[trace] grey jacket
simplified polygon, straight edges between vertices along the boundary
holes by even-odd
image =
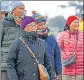
[[[6,70],[7,65],[6,62],[8,54],[9,49],[14,40],[19,37],[20,33],[20,26],[16,24],[12,16],[10,15],[6,17],[5,18],[2,22],[3,27],[1,28],[1,32],[0,37],[1,35],[0,40],[0,49],[1,55],[1,59],[2,65],[1,63],[2,69],[2,70]]]
[[[20,39],[16,39],[12,45],[10,49],[8,58],[7,62],[8,66],[7,70],[8,74],[9,80],[40,80],[39,78],[39,74],[37,64],[34,58],[32,57],[31,56],[29,52],[23,43]],[[33,34],[33,37],[31,33],[23,32],[24,36],[23,34],[23,38],[24,38],[26,42],[34,53],[37,58],[41,64],[43,64],[47,69],[50,76],[50,80],[56,80],[55,76],[55,72],[54,74],[49,58],[49,55],[48,54],[45,46],[45,42],[43,40],[39,39],[36,37],[35,38],[36,33]]]

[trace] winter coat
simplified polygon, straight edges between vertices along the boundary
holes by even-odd
[[[37,64],[34,58],[32,57],[31,56],[28,50],[20,39],[16,39],[12,45],[9,52],[7,63],[8,67],[7,69],[9,80],[40,80],[39,78],[39,74]],[[31,33],[29,33],[24,31],[22,32],[22,36],[24,39],[22,40],[25,40],[27,45],[29,46],[39,61],[40,63],[44,65],[47,69],[50,76],[50,80],[57,80],[55,79],[55,75],[54,73],[49,59],[49,55],[48,54],[45,46],[45,42],[42,40],[37,38],[36,35],[38,34],[34,33],[29,32]]]
[[[83,59],[83,32],[78,32],[78,37],[77,37],[76,33],[71,33],[71,37],[70,38],[69,31],[67,30],[65,31],[64,31],[59,34],[58,41],[59,45],[61,49],[62,60],[70,58],[73,54],[74,50],[76,53],[75,52],[76,58],[76,64],[73,64],[67,67],[64,67],[63,65],[63,74],[70,75],[83,75],[83,71],[84,67],[83,62],[84,64]],[[75,51],[76,41],[78,39],[78,41],[77,46]]]
[[[1,48],[0,49],[0,70],[1,70]],[[0,35],[1,33],[1,32],[2,24],[0,20]],[[1,34],[0,36],[0,43],[1,41]],[[0,75],[1,75],[1,71],[0,71]],[[1,46],[1,42],[0,45]]]
[[[1,54],[1,61],[2,65],[1,63],[2,69],[0,70],[6,70],[7,65],[6,62],[8,54],[8,53],[10,46],[16,38],[18,38],[20,34],[20,26],[15,23],[14,18],[10,15],[9,15],[6,17],[5,18],[2,22],[3,27],[1,28],[1,32],[0,37],[1,35],[0,40],[0,45],[1,43],[0,48],[1,52],[0,50]]]
[[[57,75],[62,73],[62,67],[61,58],[61,54],[59,46],[55,37],[53,34],[50,33],[52,32],[48,32],[48,34],[51,34],[49,35],[45,38],[41,38],[44,40],[45,40],[47,47],[48,52],[50,57],[50,60],[52,64],[53,68]]]

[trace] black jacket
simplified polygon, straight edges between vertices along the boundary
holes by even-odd
[[[8,58],[7,63],[8,67],[7,69],[9,80],[40,80],[39,77],[38,69],[37,64],[34,58],[30,56],[29,52],[21,40],[19,38],[15,40],[11,47],[11,49],[10,49]],[[45,46],[45,42],[42,40],[37,38],[37,33],[33,33],[33,35],[30,31],[30,33],[23,31],[22,36],[25,40],[26,42],[34,53],[39,61],[40,61],[40,63],[44,65],[47,69],[50,76],[50,80],[56,80],[55,75],[51,66],[51,65],[47,51]]]

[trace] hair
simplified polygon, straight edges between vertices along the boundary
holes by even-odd
[[[68,30],[69,32],[69,40],[71,37],[71,33],[70,28],[66,22],[64,29],[64,31]]]
[[[70,30],[70,26],[69,28],[68,24],[65,24],[64,31],[66,30]]]

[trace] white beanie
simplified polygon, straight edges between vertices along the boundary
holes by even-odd
[[[20,6],[24,6],[24,4],[20,1],[12,1],[10,4],[10,10],[11,12],[16,8]]]

